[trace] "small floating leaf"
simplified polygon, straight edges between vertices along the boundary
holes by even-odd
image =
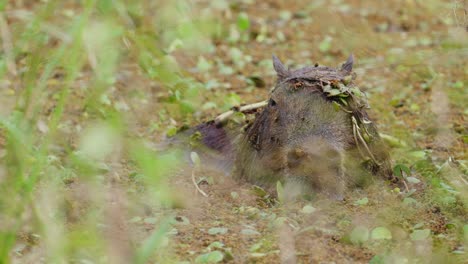
[[[207,247],[210,250],[216,248],[220,249],[224,248],[225,245],[221,242],[217,241],[213,242]]]
[[[316,208],[310,205],[305,205],[300,212],[306,214],[310,214],[316,211]]]
[[[330,50],[331,46],[331,44],[332,38],[330,36],[326,36],[319,45],[319,50],[324,53]]]
[[[410,238],[414,241],[424,240],[428,238],[429,237],[431,232],[430,229],[423,229],[421,230],[414,230],[413,233],[410,234]]]
[[[369,201],[367,197],[365,197],[363,198],[358,200],[353,204],[358,205],[362,205],[360,206],[368,204]]]
[[[237,26],[239,30],[243,31],[247,30],[250,26],[250,22],[248,16],[245,12],[243,12],[239,14],[237,20]]]
[[[362,226],[357,226],[357,227],[353,229],[350,235],[350,241],[354,244],[361,244],[365,242],[369,239],[369,231],[366,227]]]
[[[231,194],[230,194],[232,199],[237,199],[239,196],[240,195],[236,192],[231,192]]]
[[[202,56],[199,56],[197,64],[197,68],[199,72],[205,72],[209,71],[212,67],[212,64]]]
[[[259,235],[261,234],[257,231],[252,229],[243,229],[242,231],[241,229],[241,234],[244,235]]]
[[[376,228],[372,230],[371,234],[371,238],[375,240],[379,240],[392,239],[392,235],[389,229],[388,229],[384,227],[376,227]]]
[[[217,250],[215,251],[200,255],[195,259],[195,263],[205,264],[206,263],[217,263],[222,261],[224,257],[223,253],[220,251]]]
[[[215,228],[210,228],[208,231],[209,234],[211,235],[222,234],[226,234],[228,230],[227,228],[217,227],[213,227]]]

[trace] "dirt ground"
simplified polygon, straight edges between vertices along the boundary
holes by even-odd
[[[337,67],[353,52],[355,59],[356,84],[367,93],[371,108],[369,112],[381,132],[389,137],[394,164],[406,164],[411,170],[411,179],[406,191],[377,178],[368,188],[349,191],[344,201],[334,201],[318,195],[311,200],[280,202],[269,196],[259,195],[250,183],[236,182],[224,173],[203,168],[195,170],[187,163],[165,172],[170,178],[159,183],[169,186],[166,193],[150,194],[125,153],[119,153],[107,163],[106,178],[103,189],[91,189],[85,180],[73,179],[65,183],[66,229],[80,228],[83,215],[95,208],[90,193],[97,193],[102,200],[105,226],[101,228],[110,258],[91,261],[87,263],[130,263],[135,249],[152,236],[159,227],[167,225],[167,238],[154,254],[154,263],[210,263],[200,259],[201,255],[220,251],[225,263],[467,263],[467,221],[467,134],[468,30],[467,1],[292,1],[270,0],[265,1],[232,1],[229,8],[218,8],[208,1],[196,1],[190,4],[192,16],[203,16],[207,11],[222,28],[228,29],[239,24],[239,14],[246,14],[250,24],[246,31],[231,30],[227,37],[211,36],[208,44],[191,50],[175,49],[171,54],[184,74],[206,88],[195,93],[191,99],[197,101],[199,108],[192,115],[180,116],[168,98],[174,95],[160,80],[152,80],[130,56],[118,66],[116,83],[108,96],[114,102],[121,102],[129,134],[142,139],[155,149],[165,139],[170,127],[192,126],[200,122],[209,120],[236,104],[257,102],[266,99],[275,79],[270,59],[273,53],[291,68],[316,64]],[[29,226],[21,230],[13,257],[13,263],[37,263],[47,255],[47,248],[33,237]],[[89,96],[87,90],[78,88],[90,77],[91,69],[84,69],[76,82],[63,118],[68,126],[74,127],[87,122],[81,102]],[[59,140],[73,148],[79,145],[79,133],[73,132]],[[52,97],[43,106],[42,116],[46,119],[55,103]],[[47,186],[39,186],[37,194],[45,200],[50,194]],[[391,233],[391,237],[382,238],[375,229],[381,227]],[[205,193],[206,197],[196,190],[192,180],[192,173]],[[51,95],[61,88],[52,81],[48,87]],[[11,104],[11,97],[4,97],[2,103]],[[59,71],[52,79],[61,79]]]

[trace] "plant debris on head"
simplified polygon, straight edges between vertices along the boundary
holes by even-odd
[[[363,108],[369,108],[365,96],[353,83],[355,76],[352,71],[354,60],[352,53],[343,65],[339,69],[323,66],[308,66],[294,70],[287,69],[276,56],[273,55],[273,64],[278,77],[277,83],[286,82],[292,83],[294,88],[292,92],[297,89],[301,88],[306,89],[312,89],[316,90],[318,87],[322,88],[318,91],[323,93],[329,100],[334,101],[346,107],[344,110],[356,112]]]

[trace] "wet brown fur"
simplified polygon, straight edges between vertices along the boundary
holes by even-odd
[[[217,152],[229,169],[233,165],[233,176],[267,188],[274,187],[277,181],[298,186],[299,192],[321,191],[340,198],[349,186],[355,186],[375,175],[388,179],[393,179],[388,153],[377,132],[375,125],[369,121],[365,109],[367,102],[361,98],[354,97],[350,92],[345,110],[339,109],[333,103],[338,98],[328,96],[324,91],[324,85],[343,83],[351,87],[349,80],[352,75],[352,57],[339,69],[324,67],[306,67],[295,70],[287,70],[278,59],[274,57],[274,67],[278,76],[276,85],[271,93],[268,105],[264,107],[243,134],[229,133],[227,128],[219,127],[210,122],[200,125],[193,130],[200,132],[202,144]],[[353,134],[352,116],[358,121],[360,129],[368,134],[369,138],[367,145],[376,160],[370,160],[362,154],[364,147],[361,143],[359,152],[357,147],[360,143]]]

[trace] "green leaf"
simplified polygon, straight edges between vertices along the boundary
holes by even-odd
[[[226,234],[228,230],[227,228],[220,227],[216,227],[214,228],[210,228],[208,231],[209,234],[211,235],[222,234]]]
[[[457,193],[459,192],[454,189],[449,185],[445,184],[444,182],[440,182],[440,186],[447,191],[451,193]]]
[[[82,133],[83,134],[80,141],[80,150],[85,156],[89,157],[94,160],[102,160],[107,156],[112,153],[115,146],[114,142],[118,141],[118,136],[116,132],[112,127],[107,124],[99,124],[89,128]]]
[[[216,248],[220,249],[224,248],[225,245],[221,242],[217,241],[213,242],[207,247],[210,250]]]
[[[375,255],[369,262],[369,264],[384,264],[385,262],[384,257],[383,257],[379,255]]]
[[[404,198],[403,203],[404,204],[406,205],[417,204],[417,201],[413,198],[409,197],[405,197],[407,198]]]
[[[365,197],[363,198],[358,200],[353,204],[362,206],[368,204],[368,200],[369,201],[367,197]]]
[[[403,172],[407,173],[405,174],[407,175],[411,175],[411,172],[409,168],[405,165],[401,164],[398,164],[394,166],[393,171],[394,175],[398,177],[402,177],[404,176]]]
[[[137,223],[142,221],[142,218],[138,216],[132,218],[128,221],[131,223]]]
[[[418,151],[413,151],[409,153],[409,157],[410,156],[417,159],[425,159],[426,157],[426,152],[422,150]]]
[[[240,49],[236,47],[233,47],[229,49],[229,55],[234,63],[237,63],[243,59],[243,53]]]
[[[332,88],[331,89],[331,85],[328,84],[322,87],[322,91],[325,93],[329,93]]]
[[[220,74],[225,75],[232,75],[234,73],[234,69],[232,67],[224,65],[225,64],[220,64],[219,66],[218,64],[219,72]]]
[[[462,81],[458,81],[454,83],[453,83],[452,87],[458,89],[462,89],[464,86],[464,82]]]
[[[276,188],[278,198],[280,202],[283,202],[285,197],[284,196],[284,188],[281,182],[279,181],[277,181]]]
[[[166,51],[167,53],[171,53],[178,49],[178,48],[183,47],[184,43],[179,39],[177,38],[173,40],[170,44]]]
[[[279,16],[282,20],[287,21],[291,19],[292,15],[292,13],[291,12],[287,10],[282,10],[284,11],[280,11]]]
[[[217,250],[215,251],[200,255],[195,259],[195,263],[201,263],[199,264],[210,263],[216,263],[221,262],[224,258],[224,254],[220,251]]]
[[[369,239],[369,231],[366,227],[362,226],[356,226],[352,231],[350,235],[350,240],[353,244],[358,245],[359,245],[365,242]]]
[[[337,89],[330,89],[328,92],[327,96],[330,97],[336,96],[341,94],[341,91]]]
[[[156,224],[157,220],[157,219],[153,217],[150,217],[146,218],[143,220],[145,224]]]
[[[199,72],[205,72],[209,71],[212,67],[212,64],[202,56],[199,56],[197,64],[197,68]]]
[[[255,185],[251,188],[253,189],[253,193],[257,196],[260,197],[264,197],[268,195],[268,193],[262,188],[258,186]]]
[[[404,141],[395,137],[386,134],[380,133],[379,134],[380,136],[389,146],[394,147],[398,147],[400,148],[408,146],[406,145],[408,144]]]
[[[345,106],[348,106],[348,102],[346,100],[342,95],[339,99],[341,103]],[[347,96],[348,95],[344,96],[347,97]]]
[[[242,235],[259,235],[261,234],[257,231],[252,229],[242,229],[241,232]]]
[[[326,36],[319,45],[319,50],[324,53],[330,50],[331,46],[331,44],[332,38],[330,36]]]
[[[273,222],[273,225],[275,228],[279,228],[285,224],[287,222],[288,218],[286,217],[280,217],[276,218]]]
[[[418,184],[416,183],[420,183],[420,180],[414,177],[407,177],[406,180],[411,183]]]
[[[232,199],[238,199],[239,195],[237,192],[231,192],[231,194],[230,194]]]
[[[431,233],[430,229],[424,229],[420,230],[414,230],[410,235],[411,240],[416,241],[423,240],[427,239],[430,235]]]
[[[197,153],[195,152],[191,152],[190,155],[191,161],[194,163],[195,167],[199,168],[201,164],[200,158],[199,157]]]
[[[245,114],[241,112],[235,112],[230,119],[232,121],[235,123],[240,124],[245,124],[246,118]]]
[[[316,208],[310,205],[305,205],[301,210],[300,212],[306,214],[310,214],[316,211]]]
[[[332,105],[333,105],[335,111],[339,111],[341,108],[340,104],[335,101],[332,101]]]
[[[374,240],[379,240],[392,239],[392,235],[389,229],[388,229],[384,227],[377,227],[373,229],[371,233],[371,238]]]
[[[202,109],[205,110],[215,109],[217,108],[217,104],[214,102],[209,101],[202,105]]]
[[[233,106],[239,105],[241,103],[241,99],[240,96],[234,93],[230,93],[229,95],[225,97],[225,102],[228,106],[229,104],[229,108]]]
[[[178,104],[179,108],[181,112],[181,113],[188,114],[195,112],[196,108],[193,104],[194,102],[186,100],[181,100]]]
[[[237,18],[237,26],[240,31],[244,31],[250,28],[250,22],[248,16],[245,12],[243,12],[239,14]]]
[[[252,245],[249,250],[251,252],[256,252],[260,250],[263,246],[263,244],[261,240],[260,242],[258,242]]]

